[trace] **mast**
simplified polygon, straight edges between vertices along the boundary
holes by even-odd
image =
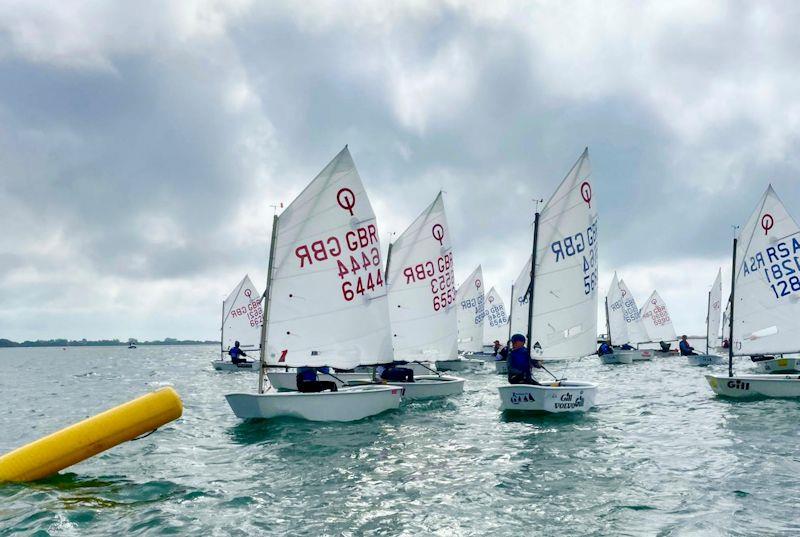
[[[275,247],[279,217],[276,213],[273,217],[273,221],[269,255],[267,280],[264,295],[264,312],[262,321],[260,345],[260,361],[258,394],[264,394],[264,381],[266,365],[267,341],[267,329],[268,325],[272,290],[271,284],[273,264],[275,252]]]
[[[729,366],[728,371],[729,377],[733,377],[733,368],[732,364],[733,358],[733,333],[734,315],[735,293],[736,267],[736,258],[737,238],[734,236],[733,244],[732,267],[731,289],[730,300],[729,331],[729,349],[728,353],[729,361]]]
[[[709,324],[710,318],[711,296],[711,291],[708,292],[707,316],[706,323],[707,327],[706,342],[706,354],[709,354],[709,339],[710,335],[709,331],[710,327]]]
[[[607,333],[607,337],[609,345],[611,345],[611,337],[610,322],[609,315],[608,302],[608,298],[606,295],[605,300],[605,309],[606,317]]]
[[[390,242],[388,246],[387,253],[387,258],[384,277],[386,286],[388,290],[388,288],[389,284],[388,279],[392,248],[394,244]]]
[[[512,283],[511,289],[510,302],[510,306],[508,320],[509,327],[508,330],[508,338],[506,343],[508,344],[508,341],[510,341],[512,333],[512,322],[514,301],[514,284]]]
[[[223,299],[222,306],[221,322],[220,337],[220,358],[222,361],[224,354],[224,332],[225,310],[225,305]]]
[[[529,302],[528,313],[527,340],[529,349],[531,352],[533,348],[532,337],[533,301],[535,278],[536,254],[538,243],[538,236],[539,220],[540,214],[538,210],[535,214],[534,227],[533,246],[531,264],[530,282],[528,290]]]

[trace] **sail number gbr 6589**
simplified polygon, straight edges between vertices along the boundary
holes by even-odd
[[[571,264],[576,256],[582,256],[582,261],[584,293],[589,296],[596,288],[598,276],[597,271],[597,220],[596,217],[589,227],[572,235],[567,236],[550,244],[550,252],[555,255],[555,263],[564,262]]]

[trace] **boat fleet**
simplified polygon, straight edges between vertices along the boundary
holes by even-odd
[[[346,146],[281,213],[273,216],[265,293],[260,293],[246,275],[222,303],[220,358],[211,363],[216,371],[258,372],[258,386],[254,393],[229,393],[225,397],[235,415],[243,419],[297,418],[314,421],[354,421],[400,407],[402,401],[449,397],[463,393],[466,381],[459,373],[482,370],[487,364],[501,375],[507,372],[506,362],[498,356],[493,342],[506,343],[514,333],[525,334],[531,357],[543,366],[552,361],[578,360],[596,354],[603,363],[619,365],[677,356],[677,336],[666,304],[655,289],[640,309],[624,280],[615,273],[605,298],[606,334],[598,338],[598,214],[588,149],[583,152],[550,197],[534,215],[531,254],[511,288],[509,311],[493,286],[487,291],[480,265],[456,288],[453,245],[441,192],[387,248],[385,261],[375,213],[349,151]],[[720,269],[708,294],[705,353],[684,356],[691,366],[711,366],[724,363],[722,352],[727,352],[728,374],[706,374],[709,386],[717,395],[736,398],[800,396],[800,343],[800,230],[770,186],[734,241],[732,289],[726,310],[722,312],[722,275]],[[503,384],[498,387],[498,406],[501,411],[529,413],[584,412],[594,407],[599,387],[591,381],[554,378],[542,384]],[[298,384],[298,368],[315,368],[316,378],[336,388],[323,391],[301,391]],[[389,363],[413,370],[414,379],[383,381],[378,372]],[[733,356],[749,356],[757,358],[757,374],[734,375]],[[244,352],[245,359],[228,359],[233,346]],[[605,340],[612,352],[598,353],[597,344]]]

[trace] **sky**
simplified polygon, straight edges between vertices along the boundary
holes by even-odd
[[[800,215],[797,148],[800,137],[800,82],[796,67],[800,4],[789,2],[500,2],[466,1],[352,2],[306,1],[297,3],[193,0],[181,2],[61,2],[10,0],[0,6],[0,337],[18,340],[43,338],[218,338],[221,302],[246,272],[263,288],[273,205],[288,203],[347,143],[374,206],[382,237],[401,232],[442,189],[451,228],[457,279],[464,279],[480,262],[486,280],[507,300],[511,284],[530,253],[533,199],[549,197],[584,148],[589,147],[599,224],[600,283],[604,294],[616,269],[641,304],[655,287],[668,305],[678,333],[704,334],[707,293],[720,267],[729,279],[732,225],[743,223],[770,182],[794,216]]]

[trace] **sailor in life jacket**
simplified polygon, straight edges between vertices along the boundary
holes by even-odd
[[[321,381],[317,380],[317,372],[327,374],[331,370],[327,367],[297,367],[296,380],[298,391],[302,393],[315,393],[329,390],[333,392],[339,391],[337,385],[334,381]]]
[[[236,340],[234,346],[229,349],[228,353],[231,358],[232,364],[246,363],[247,361],[241,357],[246,357],[247,355],[240,347],[240,342]]]
[[[526,339],[522,334],[514,334],[511,339],[512,349],[508,356],[508,363],[507,367],[508,375],[508,382],[511,384],[540,384],[532,377],[531,366],[540,368],[541,364],[536,360],[532,359],[529,350],[525,345]]]
[[[598,356],[601,356],[609,354],[613,354],[613,350],[611,346],[610,346],[608,342],[603,341],[600,346],[597,352]]]
[[[493,354],[495,361],[499,361],[506,360],[508,355],[509,349],[508,350],[509,344],[503,347],[498,339],[493,342]]]
[[[687,336],[683,335],[679,344],[680,354],[682,356],[687,356],[696,355],[694,348],[689,345],[687,340]]]
[[[400,367],[396,364],[405,364],[408,362],[394,362],[389,364],[377,366],[375,373],[382,381],[389,382],[414,382],[414,371],[410,368]]]

